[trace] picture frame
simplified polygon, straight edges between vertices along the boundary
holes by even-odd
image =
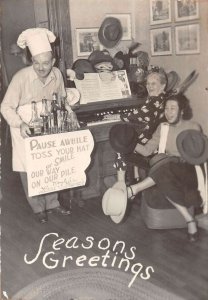
[[[132,29],[131,14],[129,13],[123,13],[121,14],[106,14],[106,17],[113,17],[119,19],[121,23],[123,31],[123,34],[121,40],[132,40]]]
[[[93,51],[98,50],[102,50],[103,48],[103,47],[99,41],[98,36],[98,32],[99,28],[77,28],[76,31],[77,52],[77,55],[80,56],[89,56]]]
[[[185,21],[197,19],[199,18],[199,0],[193,0],[195,1],[188,0],[190,1],[184,0],[175,0],[175,21]]]
[[[200,31],[199,24],[190,24],[188,25],[180,26],[176,26],[175,29],[175,38],[176,50],[176,54],[180,55],[181,54],[195,54],[200,53]]]
[[[162,28],[152,29],[150,31],[150,36],[151,52],[152,56],[171,55],[172,55],[172,34],[171,27],[166,27]]]
[[[155,0],[150,0],[150,25],[156,25],[160,24],[169,23],[171,22],[171,0],[159,0],[161,1]]]

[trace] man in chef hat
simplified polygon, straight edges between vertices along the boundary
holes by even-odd
[[[28,196],[27,185],[27,177],[25,159],[24,138],[27,138],[31,133],[28,125],[24,120],[24,118],[18,113],[18,109],[26,105],[31,108],[31,102],[36,101],[38,105],[43,98],[52,99],[52,95],[54,92],[61,96],[66,96],[62,74],[54,65],[55,59],[53,56],[51,45],[56,39],[55,35],[47,29],[43,28],[33,28],[25,30],[21,33],[17,41],[17,45],[23,49],[28,47],[32,57],[32,65],[24,68],[17,72],[12,79],[6,93],[1,105],[1,112],[7,122],[10,126],[12,141],[13,153],[12,155],[13,171],[20,172],[21,179],[26,195],[28,201],[32,209],[40,223],[44,223],[47,222],[47,212],[55,212],[62,215],[69,215],[71,212],[60,206],[57,193],[53,193],[30,197]],[[69,113],[72,112],[71,107],[67,106]]]

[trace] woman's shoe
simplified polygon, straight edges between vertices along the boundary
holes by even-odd
[[[199,236],[198,231],[194,232],[196,233],[189,233],[188,231],[188,238],[189,242],[196,242],[198,240]],[[195,223],[196,227],[197,230],[197,221],[196,220],[192,220],[188,222],[187,223],[187,224],[191,223]]]

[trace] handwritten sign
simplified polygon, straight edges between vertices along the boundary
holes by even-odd
[[[86,176],[85,171],[91,161],[91,155],[94,145],[94,141],[91,132],[88,130],[73,131],[75,132],[62,133],[51,135],[32,137],[25,139],[26,158],[28,183],[28,192],[29,196],[33,196],[52,192],[56,191],[85,185],[86,181]]]

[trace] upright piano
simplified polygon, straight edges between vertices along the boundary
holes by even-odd
[[[75,109],[79,121],[82,127],[89,129],[94,137],[95,145],[91,159],[91,163],[87,171],[87,181],[86,186],[77,189],[77,193],[81,199],[86,199],[96,197],[101,197],[104,192],[108,187],[106,183],[110,181],[110,179],[116,175],[116,171],[113,165],[115,157],[115,153],[111,147],[109,141],[109,132],[111,127],[116,123],[121,122],[119,115],[123,112],[129,112],[141,105],[146,99],[138,99],[135,95],[124,99],[120,99],[95,102],[78,106]]]

